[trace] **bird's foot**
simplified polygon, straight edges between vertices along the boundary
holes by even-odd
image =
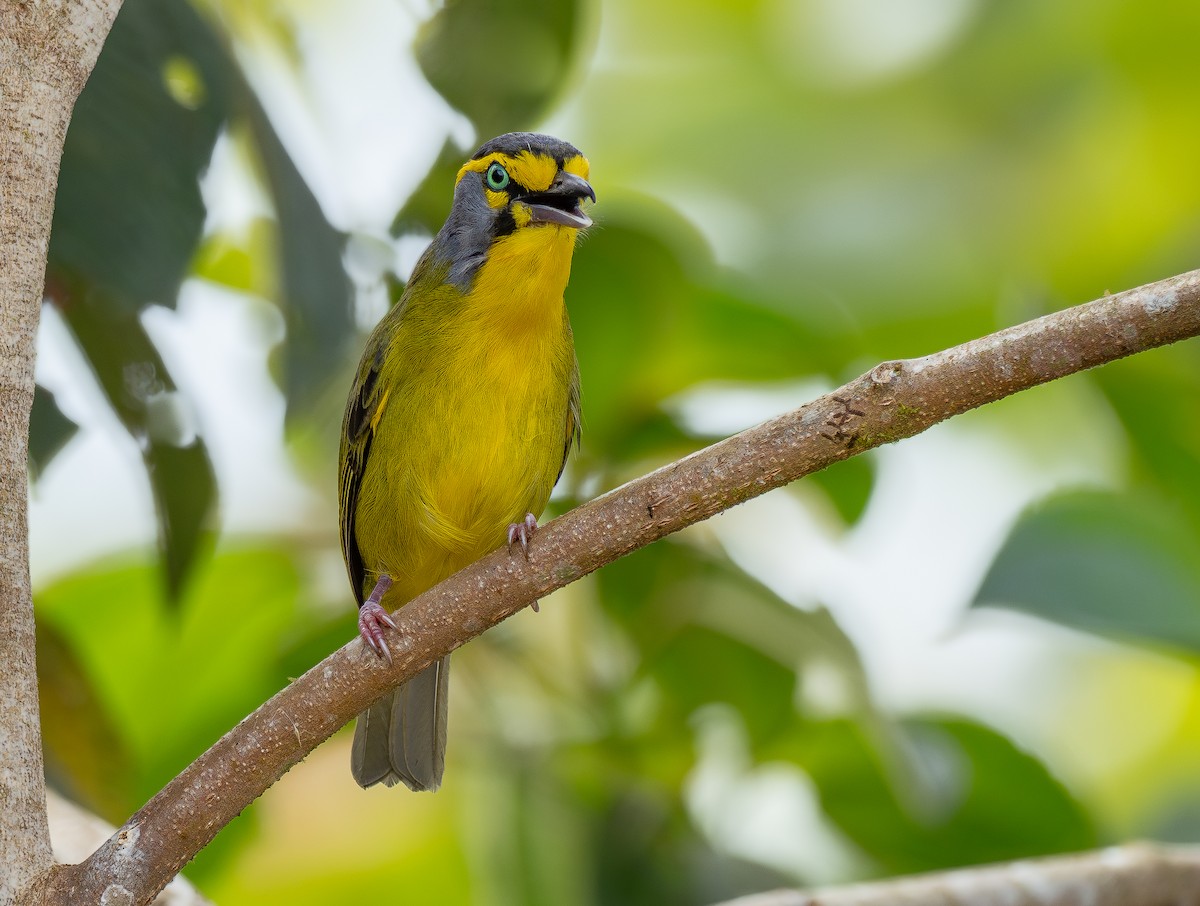
[[[365,645],[390,664],[392,660],[385,638],[384,628],[397,629],[396,625],[389,613],[380,603],[384,595],[393,583],[389,576],[381,574],[375,587],[367,599],[360,607],[358,619],[359,633]]]
[[[527,513],[522,522],[509,524],[507,534],[508,548],[511,553],[514,544],[519,542],[526,559],[528,559],[528,543],[538,529],[537,518],[531,513]]]
[[[513,523],[509,525],[507,533],[508,547],[511,555],[513,545],[519,542],[526,559],[528,560],[528,545],[538,528],[537,518],[531,513],[527,513],[523,521],[519,523]],[[530,606],[535,613],[540,612],[538,601],[533,601]]]

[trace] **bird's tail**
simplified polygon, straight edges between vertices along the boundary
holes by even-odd
[[[356,782],[364,789],[381,782],[390,787],[401,781],[413,791],[433,791],[439,787],[443,776],[447,731],[449,656],[432,664],[405,684],[377,701],[358,717],[351,753],[351,769]]]

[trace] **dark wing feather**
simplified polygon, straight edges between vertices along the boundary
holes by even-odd
[[[365,587],[366,571],[356,539],[356,523],[359,495],[365,469],[381,407],[386,404],[387,394],[379,382],[385,356],[406,312],[409,293],[417,287],[440,284],[446,276],[446,269],[433,268],[435,241],[422,255],[416,264],[401,300],[387,313],[369,337],[348,401],[343,423],[339,462],[339,508],[342,550],[357,603],[361,607],[367,593]]]
[[[567,414],[565,422],[565,431],[563,455],[556,481],[560,479],[572,447],[578,445],[581,435],[581,412],[579,366],[576,358],[568,392],[568,401]]]
[[[359,373],[348,400],[344,418],[339,460],[339,512],[342,550],[357,603],[361,606],[364,599],[365,569],[357,542],[355,527],[359,492],[374,433],[373,426],[380,397],[377,385],[386,344],[380,343],[373,351],[369,349],[362,362]]]

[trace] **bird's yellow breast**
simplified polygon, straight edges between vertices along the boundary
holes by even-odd
[[[544,509],[562,462],[571,386],[575,373],[573,344],[562,296],[569,274],[575,231],[557,225],[518,230],[494,242],[468,293],[440,281],[410,287],[403,316],[389,341],[379,376],[386,402],[377,414],[371,449],[365,466],[355,522],[356,537],[369,579],[386,572],[395,580],[387,604],[398,606],[504,542],[507,525]]]

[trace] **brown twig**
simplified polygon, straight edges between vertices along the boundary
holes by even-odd
[[[720,906],[1197,906],[1200,902],[1200,848],[1133,844],[1082,854],[961,869],[810,892],[782,890],[739,898]]]
[[[85,863],[56,870],[39,903],[98,902],[107,889],[129,894],[129,903],[145,903],[229,821],[317,745],[387,691],[481,632],[539,599],[627,553],[760,494],[863,451],[913,435],[949,417],[1023,390],[1118,358],[1200,334],[1200,270],[1033,320],[925,358],[885,363],[843,387],[796,410],[679,460],[570,512],[541,529],[527,559],[500,549],[410,603],[394,615],[398,626],[390,667],[365,651],[357,640],[338,650],[248,716],[162,790]]]

